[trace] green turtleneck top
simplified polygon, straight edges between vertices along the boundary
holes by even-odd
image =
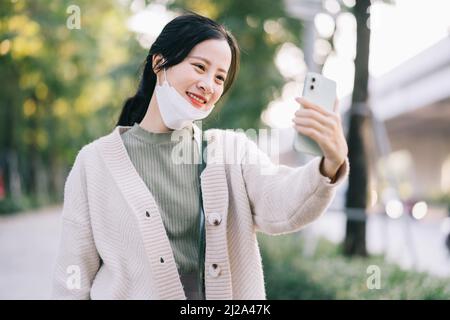
[[[200,206],[199,195],[200,191],[198,177],[198,167],[195,160],[198,153],[197,143],[194,138],[192,126],[166,133],[153,133],[146,130],[136,122],[133,127],[121,136],[132,163],[154,197],[157,204],[173,251],[176,264],[180,273],[186,273],[197,272],[199,248],[198,242],[199,236],[199,214]],[[194,161],[180,161],[180,155]]]

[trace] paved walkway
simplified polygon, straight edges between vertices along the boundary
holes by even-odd
[[[0,299],[49,299],[51,292],[51,281],[53,268],[53,264],[55,260],[59,238],[59,215],[62,207],[56,206],[37,211],[24,213],[12,216],[0,217]]]

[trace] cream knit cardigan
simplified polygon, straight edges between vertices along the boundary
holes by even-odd
[[[54,271],[52,297],[56,299],[186,299],[166,232],[154,198],[134,167],[124,146],[120,135],[131,127],[118,126],[111,133],[88,144],[80,150],[65,183],[60,244]],[[206,299],[266,299],[262,263],[256,235],[256,230],[273,235],[294,232],[316,219],[327,209],[335,194],[336,187],[348,176],[349,167],[348,158],[339,171],[338,180],[333,184],[319,172],[320,157],[315,158],[303,166],[295,168],[273,164],[265,153],[260,150],[254,142],[241,133],[214,129],[204,132],[208,142],[207,165],[201,175],[206,233],[205,274]],[[238,164],[225,159],[233,152]],[[194,125],[196,138],[200,135],[198,126]]]

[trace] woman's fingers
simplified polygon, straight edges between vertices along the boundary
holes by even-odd
[[[295,99],[298,103],[302,105],[304,110],[314,110],[320,114],[321,114],[327,118],[329,118],[333,120],[333,121],[338,120],[340,123],[341,121],[339,110],[339,101],[340,100],[336,99],[333,107],[333,111],[326,110],[326,109],[316,105],[308,101],[301,97],[299,97]]]
[[[326,159],[327,159],[333,163],[341,163],[348,153],[348,147],[343,133],[337,98],[334,104],[333,111],[326,110],[302,98],[296,98],[296,101],[304,107],[296,111],[293,119],[294,127],[297,131],[311,138],[319,145],[323,152]]]
[[[308,109],[312,109],[325,116],[332,116],[333,112],[331,112],[322,107],[316,105],[301,97],[294,99],[305,108]]]
[[[297,131],[313,139],[323,148],[329,148],[328,144],[332,143],[336,138],[341,130],[341,125],[339,116],[332,112],[326,110],[301,98],[296,98],[297,102],[301,103],[303,107],[296,111],[293,119],[294,127]],[[335,102],[334,108],[337,112],[337,99]]]
[[[336,120],[330,117],[326,116],[319,112],[314,109],[300,109],[295,112],[295,118],[308,118],[313,119],[318,122],[324,127],[334,127]]]
[[[291,120],[296,124],[301,126],[308,127],[312,128],[320,132],[323,132],[327,130],[327,127],[324,126],[318,121],[313,118],[301,117],[295,117],[295,118]]]
[[[322,143],[321,133],[316,130],[316,129],[308,127],[306,127],[295,124],[295,127],[297,131],[309,137],[319,144],[320,146]]]

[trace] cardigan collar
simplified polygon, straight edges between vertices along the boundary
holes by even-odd
[[[169,240],[164,227],[156,201],[145,183],[138,173],[133,164],[122,141],[121,134],[130,129],[132,126],[117,126],[111,133],[97,140],[96,147],[104,161],[116,184],[129,206],[135,214],[143,237],[153,237],[151,241],[144,239],[144,246],[154,273],[154,278],[161,299],[185,299],[184,293]],[[216,232],[207,223],[206,233],[205,272],[207,272],[210,264],[217,262],[216,258],[220,255],[220,263],[224,266],[220,283],[221,290],[217,290],[217,284],[210,283],[215,279],[205,278],[206,299],[232,299],[231,279],[226,234],[226,229],[228,210],[228,188],[223,157],[222,142],[221,144],[222,135],[216,134],[221,130],[208,130],[203,133],[208,143],[214,142],[215,146],[211,151],[208,147],[206,166],[200,176],[203,198],[204,214],[217,213],[221,215],[222,221],[219,237],[210,233]],[[202,130],[193,122],[194,137],[201,149]],[[163,267],[160,262],[162,256],[165,262]],[[215,287],[214,291],[209,290],[210,285]],[[146,215],[152,218],[150,224]],[[159,244],[156,249],[153,240]]]

